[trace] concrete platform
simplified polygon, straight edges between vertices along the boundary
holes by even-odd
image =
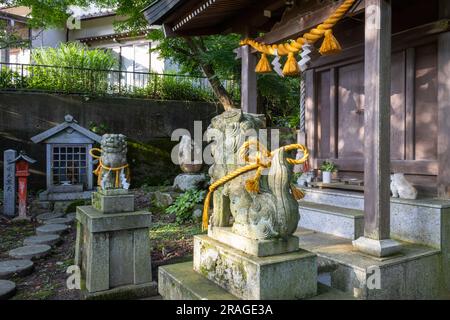
[[[314,252],[321,259],[330,261],[338,267],[331,273],[331,287],[346,292],[360,299],[439,299],[449,294],[445,284],[445,270],[442,263],[442,253],[438,250],[425,246],[402,242],[401,253],[388,258],[376,258],[362,254],[354,249],[350,240],[304,229],[300,229],[295,233],[299,238],[300,248]],[[374,287],[375,274],[379,275],[379,288]]]
[[[194,271],[192,261],[159,267],[159,294],[166,300],[238,300],[238,298]],[[354,300],[355,298],[351,295],[318,283],[318,295],[309,299],[313,300]]]

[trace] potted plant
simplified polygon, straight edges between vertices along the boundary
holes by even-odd
[[[331,183],[331,177],[332,173],[336,171],[339,168],[333,162],[329,161],[324,161],[321,166],[320,169],[322,172],[322,182],[325,183]]]

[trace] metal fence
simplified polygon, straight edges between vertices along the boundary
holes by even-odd
[[[209,100],[214,99],[213,91],[207,78],[175,74],[162,74],[146,72],[135,72],[116,70],[99,70],[83,68],[11,63],[0,62],[0,89],[15,89],[35,91],[42,91],[60,93],[72,93],[98,95],[113,95],[146,97],[156,99],[187,100]],[[222,84],[232,96],[238,97],[239,83],[234,80],[225,80]]]

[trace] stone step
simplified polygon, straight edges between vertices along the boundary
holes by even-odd
[[[72,223],[73,222],[75,218],[71,216],[72,217],[66,217],[68,216],[64,217],[63,217],[51,219],[43,221],[43,224],[63,224],[67,225]]]
[[[16,259],[26,259],[35,260],[44,257],[50,253],[51,249],[52,248],[48,245],[32,245],[28,246],[25,246],[10,250],[9,252],[9,256]]]
[[[329,205],[315,203],[302,200],[299,203],[299,208],[300,218],[299,227],[308,229],[348,239],[356,239],[363,235],[364,225],[364,216],[363,211],[359,210],[343,208]]]
[[[67,231],[70,227],[66,225],[62,224],[46,224],[36,228],[36,233],[37,235],[41,235],[54,234],[59,235]]]
[[[239,299],[203,276],[193,270],[192,261],[181,263],[163,266],[158,269],[159,275],[158,279],[159,293],[166,300],[237,300]],[[349,300],[354,299],[352,295],[329,287],[318,282],[318,295],[309,299],[314,300]]]
[[[361,192],[347,191],[330,189],[308,188],[304,188],[305,192],[305,196],[303,200],[309,202],[321,204],[331,204],[337,207],[353,209],[359,210],[363,210],[364,206],[364,194]]]
[[[0,300],[6,300],[10,298],[15,295],[16,290],[16,286],[14,282],[7,280],[0,280]]]
[[[7,260],[5,261],[0,261],[0,279],[9,279],[14,276],[25,276],[31,273],[33,269],[34,265],[34,263],[30,260]]]
[[[48,213],[44,213],[37,216],[36,218],[38,222],[42,223],[45,221],[53,219],[58,218],[64,217],[65,214],[62,212],[46,212]]]
[[[440,249],[445,250],[442,246],[446,243],[445,239],[445,235],[450,233],[450,201],[436,199],[434,198],[420,198],[416,200],[411,200],[391,198],[390,205],[390,215],[391,237],[399,240],[427,245]],[[356,210],[363,210],[364,204],[364,198],[363,193],[329,189],[305,188],[305,198],[298,202],[301,204],[305,202],[322,205],[331,205],[337,208],[346,208]],[[318,221],[324,224],[327,224],[329,228],[333,228],[326,219]],[[302,220],[299,225],[302,226]]]
[[[47,235],[42,235],[32,236],[25,238],[23,242],[24,246],[45,244],[46,245],[53,246],[59,243],[61,240],[60,236],[55,234],[45,234]]]

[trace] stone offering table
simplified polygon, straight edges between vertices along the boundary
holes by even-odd
[[[146,211],[134,211],[134,196],[123,189],[93,192],[93,206],[82,206],[77,208],[77,238],[75,262],[81,269],[84,296],[89,299],[125,299],[146,297],[156,295],[156,283],[152,281],[149,230],[151,223],[151,213]],[[120,212],[116,209],[121,208]]]

